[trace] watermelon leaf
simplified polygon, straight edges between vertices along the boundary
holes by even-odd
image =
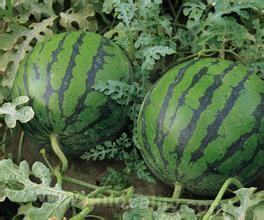
[[[137,178],[145,181],[149,183],[155,184],[156,182],[156,180],[152,175],[147,167],[145,163],[145,161],[140,158],[139,153],[136,149],[133,149],[130,153],[130,154],[125,155],[124,161],[126,164],[126,166],[125,171],[129,174],[134,174]]]
[[[4,202],[6,198],[6,195],[4,189],[4,185],[0,184],[0,202]]]
[[[11,25],[9,31],[13,33],[8,40],[10,44],[7,46],[5,41],[0,43],[0,48],[2,48],[4,52],[2,59],[0,61],[0,70],[6,73],[6,77],[3,78],[2,85],[6,87],[11,88],[12,86],[15,74],[19,66],[20,62],[25,56],[32,48],[32,42],[37,41],[39,42],[53,35],[53,31],[49,28],[53,26],[53,23],[56,17],[51,17],[46,19],[39,23],[35,23],[31,24],[28,30],[18,25]],[[7,33],[0,33],[0,39],[5,37]],[[24,39],[21,43],[20,39]]]
[[[240,201],[240,205],[238,207],[233,205],[234,204],[223,204],[221,208],[224,212],[229,214],[233,216],[236,219],[246,219],[246,216],[249,209],[252,208],[252,207],[264,202],[264,194],[263,192],[259,193],[254,193],[256,190],[256,188],[252,187],[250,188],[243,188],[238,190],[234,192],[236,194]]]
[[[60,17],[59,21],[60,25],[64,27],[67,31],[79,30],[96,32],[98,28],[96,19],[94,18],[96,11],[95,13],[94,5],[89,2],[81,1],[83,2],[78,2],[72,7],[66,11],[60,13]]]
[[[117,158],[124,161],[126,166],[122,169],[120,170],[116,170],[112,168],[108,168],[107,171],[108,171],[106,175],[102,178],[103,184],[104,185],[111,185],[118,188],[124,188],[134,183],[130,180],[132,180],[136,178],[140,179],[149,183],[154,184],[156,183],[156,180],[152,175],[146,165],[144,161],[139,157],[139,153],[135,148],[130,152],[123,152],[125,153],[121,155],[123,157],[121,158]]]
[[[135,72],[135,81],[145,83],[149,80],[151,71],[158,60],[167,55],[175,53],[176,44],[172,41],[172,29],[170,19],[168,16],[160,15],[160,9],[162,1],[157,0],[155,1],[151,1],[147,0],[123,2],[118,0],[113,0],[109,1],[105,1],[103,5],[103,12],[109,13],[114,9],[114,16],[118,19],[118,23],[112,29],[105,33],[105,36],[109,37],[113,37],[114,41],[122,48],[123,48],[133,64]]]
[[[158,60],[162,57],[166,57],[164,56],[169,55],[176,53],[174,52],[176,51],[168,46],[152,46],[154,47],[150,47],[144,50],[143,54],[143,58],[144,62],[142,64],[142,69],[147,70],[152,70],[157,60]]]
[[[187,27],[187,28],[191,28],[199,24],[201,18],[205,9],[206,9],[206,5],[202,2],[197,2],[199,3],[185,3],[184,5],[183,14],[186,16],[188,16]]]
[[[3,104],[1,108],[0,106],[0,115],[3,114],[5,114],[5,121],[8,127],[10,128],[14,128],[16,125],[16,121],[18,120],[23,123],[25,123],[31,120],[34,116],[34,112],[31,106],[24,106],[17,110],[16,107],[19,105],[21,105],[28,102],[29,100],[30,99],[26,96],[21,96],[14,99],[12,103],[8,102]]]
[[[88,152],[84,153],[81,157],[81,159],[86,160],[100,160],[109,159],[122,160],[127,153],[127,149],[131,147],[131,140],[128,138],[126,133],[122,133],[122,134],[119,138],[114,141],[109,141],[103,142],[105,143],[101,145],[97,145],[95,148],[91,148]]]
[[[137,197],[139,198],[134,198],[130,200],[130,209],[123,213],[122,219],[127,220],[158,220],[162,219],[171,220],[180,219],[197,220],[197,218],[194,210],[190,208],[186,205],[181,205],[179,209],[175,212],[167,212],[168,208],[173,208],[165,205],[161,206],[155,211],[149,205],[149,201],[147,198],[143,197]]]
[[[33,16],[36,21],[40,22],[43,17],[51,17],[55,16],[55,14],[52,7],[53,1],[51,0],[45,0],[41,2],[37,0],[21,0],[19,1],[15,1],[13,4],[14,16],[17,22],[21,24],[25,24],[26,23],[30,20],[30,16]]]
[[[101,180],[102,182],[101,184],[104,186],[108,186],[110,185],[114,187],[116,189],[123,189],[129,186],[130,184],[129,177],[127,173],[123,170],[117,170],[113,168],[109,167],[107,169],[107,174],[104,176],[103,176]]]
[[[23,215],[25,219],[36,219],[45,220],[51,217],[55,217],[59,219],[63,218],[66,211],[70,205],[73,200],[73,194],[62,190],[60,185],[56,185],[53,187],[50,186],[51,180],[51,176],[50,172],[46,166],[39,162],[35,162],[32,167],[32,174],[40,180],[40,183],[36,183],[31,181],[29,177],[30,173],[29,164],[25,161],[21,162],[19,167],[13,164],[11,160],[2,160],[0,163],[0,183],[5,186],[4,189],[5,196],[10,200],[14,202],[22,203],[17,215]],[[33,201],[37,201],[41,206],[39,207],[34,206]]]
[[[113,80],[109,80],[107,81],[99,81],[92,87],[97,91],[102,92],[106,95],[109,96],[118,103],[122,105],[129,105],[131,101],[138,101],[139,103],[143,100],[145,93],[142,88],[138,83],[134,82],[130,84],[124,82]]]

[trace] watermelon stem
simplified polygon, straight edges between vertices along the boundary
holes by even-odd
[[[164,197],[152,196],[140,194],[134,194],[134,197],[144,197],[148,199],[149,199],[149,204],[152,206],[160,206],[166,204],[184,204],[194,206],[210,206],[214,201],[215,200],[210,200],[192,199],[188,199],[182,198],[174,199],[170,197]],[[221,200],[221,204],[231,203],[232,204],[237,202],[240,200],[236,197],[233,197],[233,198]]]
[[[206,54],[211,53],[228,53],[233,55],[236,59],[240,61],[244,64],[246,64],[246,60],[245,62],[244,59],[237,54],[234,50],[230,49],[204,49],[194,54],[192,54],[181,59],[179,59],[178,58],[177,63],[181,63],[185,61],[192,60],[190,59],[196,58],[202,56],[206,56]]]
[[[93,211],[94,206],[89,206],[85,208],[81,211],[81,212],[74,216],[69,219],[71,220],[81,220],[85,219],[86,216],[92,211]]]
[[[61,173],[65,173],[67,171],[68,167],[68,161],[66,157],[61,149],[58,138],[58,135],[56,134],[51,134],[50,136],[51,146],[53,151],[59,159],[60,160],[62,164],[61,169]]]
[[[24,135],[24,131],[22,130],[20,135],[18,149],[17,163],[20,163],[22,161],[23,149]]]
[[[134,193],[132,197],[132,198],[143,197],[148,198],[151,206],[157,206],[165,204],[163,203],[178,204],[183,204],[197,206],[210,206],[213,202],[214,204],[215,200],[200,200],[179,198],[165,197],[153,196],[142,194],[140,194]],[[102,187],[91,184],[90,184],[81,180],[78,180],[71,177],[65,176],[63,176],[63,180],[70,183],[84,187],[88,189],[92,189],[94,190],[99,189]],[[221,204],[226,203],[235,203],[240,200],[237,197],[233,197],[233,198],[221,200]],[[118,192],[114,190],[106,190],[110,193],[112,193],[116,194]]]
[[[215,209],[220,203],[222,198],[229,186],[233,184],[234,185],[238,188],[243,188],[243,185],[238,179],[234,178],[228,178],[222,186],[215,199],[206,213],[203,217],[202,219],[204,220],[208,220],[210,216],[211,216]]]
[[[84,187],[88,189],[92,189],[95,190],[101,187],[85,182],[71,177],[70,177],[66,175],[64,175],[63,178],[66,182],[74,184],[80,186]]]
[[[181,183],[177,182],[175,184],[174,191],[172,197],[172,199],[176,199],[180,197],[182,191],[182,187]]]
[[[6,155],[6,144],[7,134],[7,130],[5,130],[2,138],[1,145],[1,152],[2,152],[5,157]]]
[[[44,160],[48,166],[51,171],[54,172],[54,169],[48,159],[46,153],[46,151],[43,147],[40,151],[40,153],[42,156]]]

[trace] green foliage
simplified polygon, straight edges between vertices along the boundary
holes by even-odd
[[[8,102],[3,104],[1,108],[0,106],[0,115],[2,114],[6,115],[5,117],[5,121],[8,127],[10,128],[14,128],[16,125],[16,121],[18,120],[23,123],[25,123],[31,120],[34,116],[34,112],[31,106],[24,106],[17,110],[16,107],[23,104],[27,103],[29,100],[30,99],[26,96],[21,96],[14,99],[12,103]]]
[[[101,145],[98,145],[94,148],[90,149],[88,152],[84,153],[81,157],[81,159],[86,160],[101,160],[108,159],[123,160],[128,153],[127,151],[131,146],[131,140],[128,138],[126,133],[123,133],[119,138],[112,142],[110,141],[103,142],[105,143]]]
[[[195,214],[195,211],[187,206],[188,205],[181,205],[178,211],[170,213],[171,212],[167,212],[168,209],[173,207],[160,206],[155,212],[154,209],[149,205],[149,201],[148,199],[143,197],[138,197],[140,198],[131,199],[130,204],[130,209],[123,214],[123,220],[159,220],[163,219],[170,220],[181,219],[196,220],[198,219]]]
[[[133,180],[135,180],[135,176],[137,178],[153,184],[157,182],[156,181],[146,166],[145,162],[141,159],[139,155],[137,150],[135,148],[130,152],[126,152],[121,156],[123,156],[122,160],[124,160],[126,166],[121,170],[116,170],[112,168],[108,168],[108,172],[106,176],[104,176],[102,180],[104,186],[105,185],[110,185],[114,187],[121,188],[128,187],[129,185],[133,185]]]
[[[263,19],[260,19],[262,15],[264,7],[264,1],[253,1],[249,2],[241,0],[236,1],[222,0],[217,1],[213,0],[208,0],[207,4],[199,1],[188,1],[183,6],[183,13],[188,19],[186,23],[186,28],[179,28],[173,37],[178,43],[178,54],[182,57],[186,56],[186,53],[182,53],[180,49],[189,49],[191,53],[197,53],[197,55],[204,55],[213,52],[219,52],[221,57],[228,57],[237,60],[256,66],[257,62],[259,67],[259,62],[263,63]],[[228,52],[228,56],[224,53]]]
[[[50,28],[53,24],[56,17],[51,17],[44,20],[40,23],[32,23],[28,28],[28,29],[21,25],[15,23],[11,23],[8,27],[7,31],[4,33],[0,33],[0,53],[4,53],[0,62],[0,70],[5,73],[2,80],[2,86],[10,88],[13,82],[15,74],[18,68],[21,61],[25,56],[32,48],[32,43],[36,41],[41,41],[48,37],[52,36],[53,32]]]
[[[151,71],[154,67],[155,63],[162,57],[175,53],[176,46],[172,39],[172,28],[170,25],[170,20],[168,16],[159,14],[162,1],[154,0],[125,1],[115,0],[105,1],[103,5],[103,11],[107,13],[114,11],[114,15],[118,20],[118,22],[114,28],[105,33],[105,36],[110,37],[114,35],[114,41],[122,48],[126,51],[133,65],[135,73],[135,81],[142,83],[144,83],[149,79]]]
[[[64,1],[60,0],[46,0],[42,1],[38,0],[13,0],[15,1],[5,0],[0,5],[1,32],[0,33],[0,54],[2,58],[0,61],[0,74],[3,87],[11,88],[14,78],[14,76],[18,68],[20,62],[36,43],[51,37],[53,34],[60,33],[62,29],[69,30],[74,30],[95,31],[98,29],[97,25],[97,21],[95,18],[96,13],[95,9],[100,9],[101,2],[97,1],[89,1],[89,3],[80,0],[72,2],[69,8],[64,8]]]
[[[130,204],[129,208],[123,215],[123,220],[143,220],[178,219],[183,219],[194,220],[203,219],[203,211],[200,212],[193,209],[184,204],[179,207],[176,211],[169,211],[170,209],[173,210],[174,206],[169,206],[165,204],[157,206],[160,207],[155,211],[151,205],[150,200],[146,197],[138,197],[130,200]],[[263,214],[263,209],[264,196],[263,191],[259,192],[254,192],[257,190],[254,188],[242,188],[234,192],[237,196],[239,200],[240,205],[238,206],[231,203],[223,203],[220,208],[217,212],[218,213],[213,215],[208,219],[217,220],[222,220],[253,219],[262,219],[258,218]]]
[[[107,175],[102,178],[103,185],[110,185],[119,188],[123,188],[127,187],[133,183],[133,179],[136,177],[150,183],[155,183],[155,180],[151,174],[146,166],[145,162],[140,158],[139,153],[135,148],[132,148],[132,140],[128,137],[126,133],[123,133],[119,138],[112,142],[107,140],[103,145],[98,145],[82,155],[80,159],[87,160],[96,160],[113,159],[117,161],[124,161],[126,167],[122,170],[116,170],[112,168],[107,168]]]
[[[125,156],[124,160],[126,164],[126,168],[125,169],[128,174],[132,174],[136,175],[136,177],[147,182],[152,183],[156,183],[156,181],[155,179],[150,172],[145,163],[141,158],[139,155],[139,152],[135,149],[133,149],[130,153],[130,154],[125,155]]]
[[[119,171],[114,169],[110,167],[108,167],[107,170],[107,175],[103,177],[102,177],[101,181],[103,186],[112,186],[116,189],[121,189],[125,188],[130,185],[130,181],[129,180],[128,175],[126,172],[126,170],[123,170]]]
[[[92,1],[72,1],[72,7],[65,11],[60,13],[60,19],[59,21],[60,25],[64,27],[66,31],[72,31],[76,30],[87,31],[96,31],[98,28],[97,24],[97,20],[95,18],[96,10],[95,12],[96,7],[95,3],[99,3],[95,0],[93,4]]]
[[[221,210],[225,213],[227,213],[233,217],[230,218],[239,219],[254,219],[253,217],[255,213],[253,212],[255,211],[248,212],[252,207],[257,208],[256,206],[260,206],[262,202],[263,206],[264,196],[263,192],[253,194],[256,190],[257,189],[252,187],[250,188],[243,188],[236,191],[235,192],[240,201],[240,205],[236,206],[232,204],[224,204],[222,205]]]
[[[32,174],[42,182],[38,184],[32,181],[29,177],[30,173],[29,164],[25,161],[21,162],[19,167],[13,164],[11,160],[2,160],[0,163],[0,183],[3,188],[1,194],[5,194],[3,196],[14,202],[21,203],[21,206],[18,211],[17,216],[24,216],[25,219],[35,219],[46,220],[50,217],[57,217],[58,219],[62,219],[66,211],[70,205],[74,198],[73,194],[69,192],[63,191],[59,185],[56,185],[53,187],[50,186],[51,182],[51,175],[49,169],[39,162],[35,162],[32,167]],[[41,207],[35,207],[33,202],[38,200],[42,202]]]
[[[26,161],[22,161],[19,166],[15,165],[10,159],[0,161],[0,200],[2,201],[8,198],[9,200],[20,204],[18,212],[16,216],[25,217],[22,219],[45,220],[52,218],[57,219],[63,219],[67,210],[71,207],[75,207],[81,210],[73,219],[81,219],[93,209],[94,204],[104,204],[108,202],[110,204],[126,203],[132,195],[134,189],[130,188],[120,191],[110,191],[107,187],[94,190],[86,195],[74,192],[70,192],[63,190],[61,185],[58,181],[55,186],[51,186],[52,180],[52,174],[48,168],[43,164],[39,162],[35,162],[30,170],[29,165]],[[37,180],[36,182],[32,181],[32,178]]]
[[[140,103],[143,99],[145,94],[142,87],[137,83],[135,82],[131,84],[128,84],[124,82],[112,80],[105,81],[107,82],[100,81],[93,86],[94,89],[100,92],[102,92],[106,95],[111,97],[114,100],[121,105],[128,105],[132,103],[130,102],[136,102]]]

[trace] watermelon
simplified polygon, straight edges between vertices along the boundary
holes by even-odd
[[[263,171],[264,161],[264,83],[254,71],[234,62],[215,58],[205,58],[186,62],[172,68],[152,87],[146,96],[141,107],[137,123],[136,136],[138,146],[148,166],[157,177],[169,185],[180,183],[182,187],[198,195],[214,195],[228,177],[236,177],[246,184],[254,179]]]
[[[25,95],[31,99],[30,105],[34,108],[35,116],[33,120],[23,125],[23,128],[29,136],[39,141],[42,145],[49,144],[49,138],[50,134],[57,134],[65,154],[78,155],[90,148],[107,140],[110,140],[117,136],[126,123],[126,114],[127,108],[118,104],[108,96],[94,90],[93,86],[100,81],[116,80],[120,80],[125,82],[129,81],[131,74],[131,67],[127,58],[120,48],[109,40],[95,33],[85,32],[68,32],[56,35],[49,39],[36,45],[23,60],[16,75],[13,87],[12,96],[15,97]]]

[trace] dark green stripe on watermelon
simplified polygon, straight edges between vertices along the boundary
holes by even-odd
[[[86,89],[83,94],[79,97],[78,102],[75,108],[75,110],[73,114],[66,118],[66,126],[62,129],[64,130],[69,126],[76,122],[78,119],[80,114],[86,106],[85,105],[85,100],[87,96],[92,89],[93,84],[94,85],[96,74],[98,70],[102,69],[105,63],[104,58],[106,55],[110,55],[104,51],[104,47],[103,46],[107,43],[103,40],[102,40],[98,48],[96,55],[93,57],[92,64],[91,68],[89,69],[87,73],[86,84]]]
[[[261,121],[263,117],[263,115],[261,111],[264,109],[264,93],[260,93],[261,97],[261,101],[252,115],[255,117],[255,124],[253,128],[249,131],[239,137],[237,140],[232,143],[225,153],[223,157],[218,159],[215,163],[209,164],[207,166],[206,171],[205,169],[201,175],[195,180],[194,181],[194,185],[199,183],[204,178],[209,175],[213,173],[215,175],[225,175],[225,171],[218,170],[218,168],[235,154],[238,152],[242,152],[245,150],[243,146],[248,139],[258,133],[259,135],[262,122]],[[254,166],[255,165],[252,166],[252,162],[256,156],[259,152],[259,148],[255,148],[255,149],[247,159],[248,160],[244,160],[240,161],[241,163],[241,167],[246,167],[250,164],[253,168]],[[236,176],[239,171],[241,170],[233,169],[233,171],[230,167],[230,171],[227,173],[232,176]],[[263,143],[261,147],[260,145],[260,149],[264,149]]]
[[[59,53],[63,50],[63,46],[67,36],[70,34],[68,33],[66,34],[65,34],[59,43],[57,48],[52,52],[52,58],[50,62],[48,63],[47,68],[47,82],[45,92],[43,95],[44,101],[45,99],[45,103],[47,110],[48,112],[49,110],[49,100],[50,96],[56,91],[52,88],[51,83],[52,70],[51,72],[52,65],[58,61],[58,57]]]
[[[177,152],[177,158],[182,158],[182,157],[184,150],[184,146],[188,144],[189,141],[192,136],[197,124],[198,120],[199,120],[201,115],[204,111],[212,102],[214,91],[218,89],[222,84],[222,80],[225,76],[227,74],[237,65],[234,63],[232,63],[220,74],[213,76],[214,80],[212,84],[206,89],[205,94],[201,97],[199,98],[199,102],[200,104],[198,108],[199,109],[193,110],[193,112],[192,117],[190,122],[189,123],[186,128],[185,128],[181,131],[178,143]],[[181,159],[177,159],[178,163],[177,165],[179,165]]]
[[[59,107],[62,114],[63,117],[63,110],[64,92],[69,88],[69,84],[71,83],[73,69],[76,65],[75,60],[76,57],[79,53],[79,48],[83,43],[83,39],[85,35],[85,33],[81,33],[76,42],[72,47],[72,51],[69,62],[67,67],[66,72],[62,80],[62,82],[60,87],[58,90],[58,95]]]
[[[264,107],[263,103],[264,83],[257,75],[242,65],[220,59],[210,59],[197,60],[184,63],[169,70],[151,89],[142,104],[138,119],[137,132],[139,147],[148,165],[158,178],[172,186],[176,181],[180,182],[188,189],[198,194],[215,194],[227,177],[236,176],[246,184],[249,179],[254,179],[264,166],[264,161],[259,159],[264,155],[263,145],[264,141]],[[181,73],[184,68],[184,74]]]
[[[145,158],[145,160],[147,164],[150,168],[153,173],[160,179],[162,180],[159,175],[162,171],[159,166],[154,159],[155,158],[151,150],[150,144],[149,144],[147,136],[145,131],[146,131],[145,115],[143,111],[141,120],[142,128],[142,139],[139,139],[142,141],[141,146],[143,145],[148,153],[148,155],[152,155],[150,157],[149,156],[147,161]],[[147,106],[151,104],[150,99],[151,89],[146,96],[142,105],[143,106]],[[163,164],[166,164],[166,160],[165,159],[161,157]],[[170,181],[172,180],[168,177],[166,177],[166,181]],[[152,167],[155,167],[155,169],[152,169]],[[144,153],[142,156],[143,156],[144,159]],[[144,112],[144,107],[143,110]],[[140,147],[139,145],[138,147]],[[140,145],[140,142],[139,143]],[[164,179],[163,180],[164,182]]]
[[[120,133],[127,121],[126,112],[128,107],[120,105],[110,98],[102,93],[96,91],[92,88],[94,84],[100,81],[117,80],[128,82],[130,77],[131,69],[128,59],[122,51],[113,42],[94,33],[69,32],[54,36],[50,39],[35,46],[28,56],[23,60],[16,76],[13,89],[13,97],[20,95],[28,95],[31,100],[30,102],[35,112],[35,118],[28,123],[23,125],[27,134],[45,144],[49,143],[49,134],[53,133],[57,133],[63,145],[63,150],[74,155],[79,155],[88,149],[107,140],[115,138]]]
[[[223,109],[220,111],[218,111],[215,119],[207,128],[207,134],[204,138],[201,143],[201,147],[196,151],[192,153],[192,158],[190,159],[194,162],[198,160],[202,157],[204,153],[204,149],[205,149],[207,145],[219,136],[217,132],[222,123],[222,122],[231,110],[235,103],[241,92],[241,91],[245,89],[244,86],[245,81],[249,79],[247,78],[253,73],[252,71],[248,71],[248,72],[238,84],[232,91],[231,94],[227,100],[225,105]]]
[[[167,161],[164,158],[163,152],[162,148],[164,139],[165,138],[165,134],[163,134],[162,129],[166,112],[167,108],[168,110],[168,105],[169,101],[171,98],[172,97],[174,88],[181,82],[181,80],[186,72],[187,69],[195,63],[195,61],[192,61],[185,66],[179,70],[179,72],[176,76],[174,81],[173,82],[168,88],[166,95],[164,98],[161,109],[159,115],[157,119],[157,124],[156,135],[155,144],[156,142],[160,153],[161,158],[165,165],[167,165]]]

